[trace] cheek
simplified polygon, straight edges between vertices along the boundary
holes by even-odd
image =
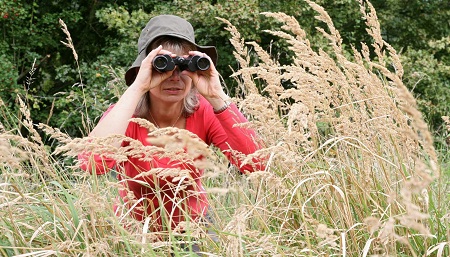
[[[185,84],[186,88],[189,88],[190,89],[192,85],[192,80],[189,76],[183,75],[180,77],[184,84]]]
[[[152,96],[153,95],[157,94],[161,89],[161,87],[159,86],[157,86],[152,88],[149,90],[149,92]]]

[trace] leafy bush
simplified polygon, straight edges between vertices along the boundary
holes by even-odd
[[[430,42],[430,45],[435,45],[433,52],[422,50],[409,49],[403,56],[402,61],[405,65],[405,82],[418,100],[421,111],[425,114],[426,120],[430,127],[434,131],[439,131],[443,123],[441,117],[450,113],[450,57],[450,51],[447,49],[442,49],[439,42]],[[445,51],[447,57],[441,58],[436,57],[437,53]],[[450,44],[450,38],[444,38],[441,43]]]

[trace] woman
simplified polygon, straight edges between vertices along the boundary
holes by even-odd
[[[126,82],[129,87],[114,106],[110,107],[90,134],[91,137],[104,137],[117,134],[141,141],[143,145],[148,146],[148,130],[129,120],[133,117],[143,118],[151,122],[158,128],[174,127],[187,130],[195,134],[206,143],[215,145],[244,173],[254,171],[254,165],[241,165],[236,155],[231,154],[237,152],[246,155],[253,153],[257,150],[254,131],[233,126],[247,121],[223,90],[219,78],[219,74],[215,67],[218,55],[214,46],[200,46],[195,43],[194,31],[190,23],[180,17],[169,15],[161,15],[151,19],[141,33],[138,43],[138,56],[125,75]],[[169,158],[154,157],[150,162],[130,157],[126,162],[118,163],[113,159],[97,155],[91,158],[89,154],[80,154],[83,169],[100,174],[104,174],[114,167],[120,172],[118,176],[125,188],[119,192],[125,202],[130,201],[130,192],[137,201],[131,212],[136,219],[142,220],[150,216],[154,222],[151,230],[161,230],[173,228],[181,222],[187,220],[196,221],[205,216],[208,208],[207,198],[201,182],[203,171],[190,164],[175,162],[171,162]],[[160,72],[154,69],[152,62],[157,55],[168,55],[173,58],[198,56],[207,58],[210,62],[209,70],[201,71],[180,70],[180,66],[171,71]],[[160,168],[188,170],[194,182],[181,192],[170,187],[170,178],[159,178],[151,175],[143,176],[144,172]],[[128,142],[117,142],[116,147],[128,146]]]

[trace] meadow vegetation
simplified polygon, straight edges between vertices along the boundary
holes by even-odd
[[[238,85],[235,101],[251,121],[240,126],[249,126],[257,130],[264,147],[252,156],[243,156],[245,164],[257,156],[267,157],[267,170],[242,175],[211,147],[207,147],[185,131],[173,129],[174,135],[169,137],[146,121],[138,121],[167,144],[165,148],[146,148],[132,141],[133,151],[111,148],[109,142],[119,136],[104,138],[73,138],[57,129],[42,123],[34,124],[26,101],[18,98],[20,113],[13,112],[0,99],[0,256],[166,256],[171,250],[175,256],[190,256],[188,251],[178,247],[182,243],[199,242],[206,256],[450,256],[450,183],[450,157],[447,144],[441,144],[435,149],[435,140],[417,107],[416,100],[403,83],[404,73],[400,57],[396,50],[383,40],[376,13],[370,4],[361,4],[361,10],[371,42],[362,42],[349,53],[343,49],[341,35],[324,9],[312,2],[306,1],[317,13],[316,19],[327,26],[319,29],[329,44],[326,48],[315,47],[295,18],[281,13],[264,13],[264,17],[280,24],[279,29],[264,32],[286,41],[286,50],[292,57],[289,64],[280,64],[273,55],[254,42],[246,42],[234,25],[225,19],[220,19],[226,26],[240,68],[232,73]],[[218,236],[217,242],[208,238],[203,228],[192,222],[183,223],[180,228],[164,233],[149,233],[147,220],[143,224],[133,221],[126,209],[119,215],[114,214],[112,206],[120,185],[113,176],[99,176],[88,174],[76,167],[76,155],[84,149],[111,153],[119,160],[138,155],[160,154],[190,162],[199,154],[210,157],[203,163],[194,163],[206,169],[204,180],[208,189],[214,223],[210,226]],[[179,177],[179,188],[190,182],[184,171],[175,171]],[[450,133],[450,120],[443,116],[447,129],[439,138],[444,142]],[[118,77],[112,84],[119,93],[123,82]],[[180,155],[180,146],[188,146],[192,151]],[[150,170],[157,176],[166,176],[168,171]],[[86,130],[93,124],[86,123]],[[75,50],[69,40],[68,46]],[[189,232],[180,234],[181,229]]]

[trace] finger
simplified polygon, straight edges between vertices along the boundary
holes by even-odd
[[[204,71],[196,71],[202,74],[207,74],[211,72],[217,72],[216,68],[211,58],[205,53],[198,51],[189,51],[189,55],[196,55],[207,58],[210,62],[210,68],[208,70]]]
[[[140,68],[141,69],[147,69],[145,70],[151,69],[152,65],[152,61],[154,58],[159,52],[162,48],[162,46],[158,46],[158,47],[152,50],[144,59],[141,63]]]
[[[158,73],[154,75],[153,80],[154,80],[153,82],[155,83],[151,83],[149,90],[150,90],[158,86],[163,82],[161,81],[163,81],[169,77],[171,77],[168,74],[164,73]],[[155,77],[158,76],[157,78]]]
[[[212,59],[205,53],[198,51],[189,51],[189,55],[196,55],[207,58],[212,64]]]
[[[160,54],[167,54],[173,57],[177,56],[175,55],[177,54],[174,54],[170,51],[163,49],[162,49],[157,53]]]
[[[189,77],[193,82],[197,81],[199,76],[197,73],[198,72],[192,72],[186,69],[187,70],[183,70],[180,74],[181,75],[185,75]]]
[[[151,59],[151,60],[162,50],[162,46],[160,44],[158,47],[149,52],[145,59]]]
[[[170,51],[162,49],[162,47],[161,45],[159,46],[148,53],[146,57],[145,57],[143,61],[149,62],[149,60],[151,61],[158,55],[167,54],[173,56],[175,55],[170,52]]]

